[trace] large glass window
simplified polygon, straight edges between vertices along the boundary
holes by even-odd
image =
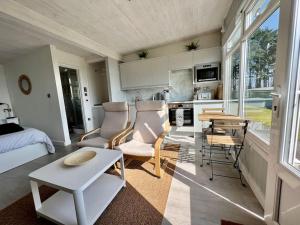
[[[235,30],[230,37],[227,43],[226,49],[228,53],[229,52],[230,52],[235,45],[237,44],[241,37],[242,31],[241,21],[239,21],[236,26],[236,29]]]
[[[271,0],[258,0],[254,2],[254,3],[250,9],[247,14],[247,18],[246,27],[247,28],[256,20],[258,16],[262,14],[266,9]]]
[[[286,109],[286,123],[285,130],[282,132],[285,138],[285,143],[283,150],[283,154],[281,160],[283,160],[283,164],[288,167],[291,171],[300,176],[300,53],[299,49],[300,43],[300,27],[296,25],[298,25],[300,21],[300,13],[299,15],[300,8],[300,4],[295,10],[296,17],[293,22],[293,25],[295,33],[292,37],[293,41],[290,42],[293,43],[293,53],[290,60],[291,64],[289,68],[291,69],[288,74],[290,75],[288,92],[289,96]]]
[[[278,36],[279,14],[279,8],[272,15],[257,28],[247,40],[248,45],[247,60],[247,72],[245,78],[245,82],[244,113],[245,117],[251,120],[251,129],[260,137],[268,141],[270,140],[270,131],[272,116],[272,98],[270,94],[272,92],[274,83],[274,75],[277,41]]]
[[[297,102],[296,106],[297,105],[295,114],[296,126],[294,126],[294,130],[293,135],[295,136],[291,139],[295,141],[294,142],[291,149],[288,161],[288,163],[300,171],[300,113],[299,96],[299,92],[300,94],[299,90],[296,95]]]
[[[230,85],[229,104],[229,112],[232,114],[238,115],[239,111],[239,105],[240,85],[240,48],[239,48],[232,54],[231,58],[231,62],[230,81]]]

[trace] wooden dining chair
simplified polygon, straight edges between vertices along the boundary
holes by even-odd
[[[242,185],[245,186],[242,179],[242,173],[239,167],[239,157],[243,149],[245,138],[247,131],[249,120],[228,119],[226,120],[211,120],[211,134],[207,135],[207,143],[210,147],[209,163],[211,167],[211,175],[210,180],[212,181],[214,178],[214,176],[220,176],[240,179]],[[239,174],[239,177],[234,177],[217,174],[214,173],[213,163],[232,165],[236,168]],[[226,160],[226,161],[214,159],[212,158],[213,148],[217,148],[218,146],[221,150],[226,151],[226,148],[230,150],[233,149],[235,150],[234,154],[235,160],[231,161]],[[229,132],[224,135],[215,135],[215,129],[221,129],[225,130]]]
[[[210,126],[206,127],[201,126],[204,128],[202,128],[201,143],[201,147],[200,152],[202,152],[202,160],[204,156],[205,158],[206,150],[206,135],[210,133],[211,132],[211,128]],[[223,115],[225,114],[224,110],[226,110],[222,107],[220,108],[205,108],[201,109],[204,111],[202,113],[206,115]],[[225,131],[222,129],[215,129],[214,132],[221,135],[225,134]],[[203,165],[203,164],[204,163],[200,164]],[[206,122],[201,122],[204,123]]]
[[[221,108],[203,108],[202,110],[203,114],[224,114],[225,110],[222,106]]]

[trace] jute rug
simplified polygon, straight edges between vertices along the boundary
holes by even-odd
[[[154,176],[154,166],[149,163],[145,163],[134,161],[129,164],[126,169],[126,173],[127,187],[119,192],[119,193],[100,217],[95,224],[102,225],[155,225],[161,224],[163,218],[174,169],[176,165],[176,161],[180,145],[170,145],[166,146],[166,150],[162,150],[161,154],[167,164],[163,178],[159,179]],[[37,219],[34,207],[31,193],[30,193],[6,208],[0,211],[0,225],[47,225],[52,223],[42,218]],[[40,192],[42,201],[46,199],[56,192],[55,189],[44,186],[40,187]]]

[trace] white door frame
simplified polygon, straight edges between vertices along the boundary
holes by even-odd
[[[288,121],[287,112],[289,97],[288,93],[290,89],[290,79],[291,73],[292,53],[294,52],[293,39],[294,31],[293,33],[292,22],[294,20],[293,13],[295,9],[295,5],[296,1],[285,0],[281,0],[280,5],[280,20],[279,35],[277,47],[276,66],[276,74],[275,79],[274,92],[280,95],[279,114],[273,113],[271,134],[270,149],[272,149],[272,154],[269,154],[267,181],[265,205],[265,219],[268,225],[279,224],[279,214],[281,198],[281,188],[283,183],[292,188],[300,187],[300,179],[293,174],[281,164],[281,155],[285,142],[286,133],[285,132],[287,121]],[[273,96],[273,101],[276,100],[277,96]]]

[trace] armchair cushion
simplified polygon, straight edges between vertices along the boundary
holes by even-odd
[[[128,104],[125,102],[107,102],[109,103],[104,103],[103,105],[105,112],[105,117],[101,127],[101,137],[108,139],[117,134],[126,127],[128,120]]]
[[[88,146],[89,147],[106,148],[110,147],[109,146],[109,140],[101,137],[99,136],[100,137],[96,137],[89,139],[84,140],[77,143],[77,146],[82,147]]]
[[[148,144],[140,142],[135,140],[130,140],[132,141],[127,142],[116,147],[116,149],[120,150],[126,155],[140,156],[153,157],[154,155],[154,149],[152,144]]]
[[[103,103],[103,107],[106,112],[119,112],[128,111],[128,106],[127,102],[105,102],[107,103]]]
[[[164,131],[165,125],[168,119],[166,112],[166,104],[162,101],[141,101],[136,103],[137,115],[133,135],[133,139],[137,141],[142,142],[149,144],[154,144],[159,135]]]

